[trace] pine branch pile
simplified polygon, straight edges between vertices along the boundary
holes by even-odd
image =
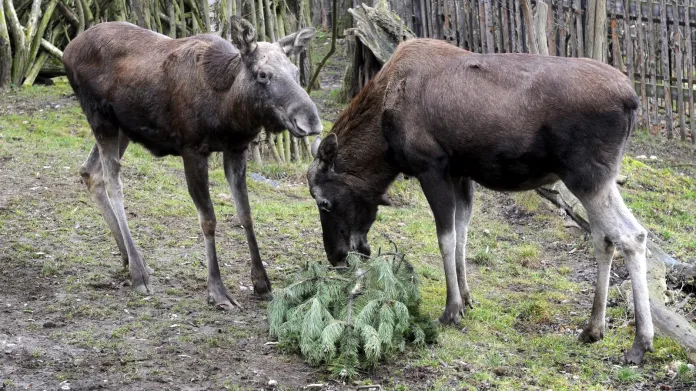
[[[417,276],[412,266],[404,259],[404,254],[391,253],[369,258],[351,254],[348,259],[350,267],[339,270],[317,263],[308,263],[288,287],[274,291],[274,298],[268,308],[269,329],[271,338],[277,338],[280,347],[288,351],[301,353],[312,366],[326,365],[336,376],[343,378],[353,378],[359,370],[368,370],[381,360],[387,359],[396,352],[404,352],[407,343],[421,346],[436,341],[436,329],[428,319],[419,312],[420,299]]]

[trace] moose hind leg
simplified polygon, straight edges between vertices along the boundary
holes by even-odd
[[[456,207],[455,218],[456,242],[455,256],[457,280],[464,309],[469,308],[473,308],[473,300],[468,286],[466,266],[466,249],[468,229],[473,209],[474,184],[469,178],[464,178],[455,181],[454,190]]]
[[[108,198],[104,181],[98,145],[94,144],[89,156],[79,171],[83,182],[87,187],[92,198],[97,205],[109,228],[116,242],[120,252],[124,268],[128,268],[129,263],[127,251],[124,240],[115,215]],[[120,135],[119,155],[122,157],[128,145],[129,140],[124,134]]]
[[[153,293],[149,280],[149,272],[147,267],[136,248],[134,241],[130,232],[124,208],[122,186],[120,178],[120,161],[121,153],[120,149],[119,130],[117,126],[96,113],[89,113],[88,118],[96,138],[100,156],[107,197],[121,233],[128,258],[133,290],[140,293],[147,294]]]
[[[593,225],[591,230],[595,252],[595,256],[598,266],[598,273],[595,288],[595,292],[591,315],[587,326],[579,336],[579,340],[586,343],[592,343],[603,339],[605,328],[605,315],[610,273],[613,254],[615,249],[615,245],[606,235],[599,226]]]
[[[631,349],[624,355],[627,362],[637,364],[641,362],[645,352],[653,350],[653,340],[654,332],[649,301],[647,282],[646,254],[647,232],[638,222],[625,205],[615,184],[611,181],[593,194],[579,198],[587,210],[591,225],[599,228],[610,242],[614,243],[623,254],[630,276],[632,284],[635,310],[636,335]],[[595,312],[593,307],[593,316]]]

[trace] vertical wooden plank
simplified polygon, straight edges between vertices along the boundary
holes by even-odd
[[[584,41],[584,37],[582,15],[581,0],[573,0],[573,11],[575,15],[576,25],[577,54],[577,57],[581,57],[585,56]]]
[[[612,3],[610,7],[610,24],[611,28],[612,50],[612,65],[616,68],[622,70],[620,58],[621,54],[619,43],[617,28],[616,9],[616,3]],[[608,1],[612,1],[616,2],[616,0],[606,0]]]
[[[673,122],[672,101],[670,85],[670,74],[669,59],[667,25],[667,8],[664,0],[660,0],[660,31],[661,51],[661,55],[663,78],[664,98],[666,122],[667,139],[673,139]]]
[[[524,39],[522,28],[522,17],[520,14],[520,0],[513,0],[514,6],[513,10],[515,15],[515,44],[518,48],[514,52],[520,53],[524,53],[524,45],[521,43]]]
[[[521,4],[524,15],[524,26],[526,30],[526,34],[529,46],[529,53],[535,54],[539,54],[539,48],[536,41],[537,38],[535,28],[535,23],[534,23],[530,0],[522,0]]]
[[[638,53],[637,57],[638,63],[638,70],[640,73],[640,86],[642,127],[647,127],[649,123],[648,112],[648,105],[646,89],[646,77],[645,73],[646,63],[646,56],[644,40],[644,25],[642,15],[642,4],[640,0],[636,0],[637,21],[636,26],[637,30],[638,48]],[[652,21],[648,22],[652,24]]]
[[[515,9],[515,4],[516,4],[515,0],[508,0],[509,15],[510,21],[510,40],[511,50],[514,54],[521,50],[518,45],[517,28],[516,16]]]
[[[485,23],[485,35],[486,39],[487,53],[495,53],[495,46],[493,33],[494,29],[493,20],[493,11],[491,5],[491,0],[483,0],[484,7]]]
[[[440,39],[441,38],[439,34],[440,30],[440,25],[439,21],[438,12],[439,7],[438,0],[431,0],[431,5],[430,9],[431,13],[432,37],[436,39]]]
[[[578,53],[577,28],[575,28],[576,24],[575,22],[577,17],[574,0],[570,0],[568,18],[568,27],[570,30],[569,47],[570,45],[570,57],[582,57]]]
[[[474,19],[473,0],[466,1],[466,5],[467,31],[468,29],[467,35],[470,39],[469,43],[471,51],[476,51],[475,35],[474,24]]]
[[[501,5],[500,12],[502,15],[501,26],[502,30],[503,48],[502,52],[513,52],[512,45],[511,33],[510,24],[510,16],[509,1],[504,0]]]
[[[466,26],[465,28],[466,23],[463,10],[464,6],[463,2],[459,0],[454,0],[455,11],[457,16],[457,29],[459,36],[459,41],[460,39],[459,45],[461,48],[468,49],[467,44],[468,40],[466,36]]]
[[[428,25],[427,10],[426,0],[413,0],[415,1],[419,1],[420,5],[420,24],[422,33],[421,37],[429,37],[428,29]]]
[[[684,109],[683,88],[683,75],[682,46],[682,33],[679,23],[681,19],[680,12],[679,0],[676,0],[673,6],[674,11],[673,18],[674,23],[672,25],[673,48],[675,59],[674,65],[675,69],[677,84],[677,112],[679,116],[679,129],[681,142],[686,140],[686,133],[685,118],[686,114]]]
[[[486,28],[486,19],[485,21],[486,16],[484,0],[478,0],[478,18],[481,46],[481,53],[488,53],[487,37]]]
[[[545,33],[548,45],[548,49],[549,55],[555,56],[557,55],[556,38],[556,34],[557,30],[554,21],[553,0],[537,0],[537,9],[539,9],[539,2],[545,1],[548,7],[546,17],[546,29]],[[559,1],[559,3],[563,3]]]
[[[567,55],[566,34],[567,36],[566,26],[565,1],[567,0],[558,0],[558,7],[556,11],[556,17],[558,28],[558,55],[562,57],[566,57]]]
[[[694,101],[693,78],[693,68],[694,62],[691,35],[692,35],[691,20],[690,11],[691,13],[691,0],[687,0],[685,10],[685,34],[686,42],[687,64],[688,94],[688,110],[690,117],[691,142],[692,144],[696,143],[696,113],[694,113]]]
[[[651,134],[657,134],[657,124],[658,100],[656,76],[657,72],[655,38],[655,25],[653,21],[654,17],[653,4],[653,0],[648,0],[648,35],[649,56],[648,67],[648,72],[650,76],[650,84],[652,88],[652,95],[650,116],[651,124]]]
[[[506,34],[506,25],[503,24],[503,7],[502,3],[505,1],[496,0],[493,4],[496,14],[496,22],[495,35],[497,39],[498,49],[497,49],[499,53],[504,53],[507,51],[505,46],[507,41],[505,40]]]
[[[624,28],[624,42],[626,54],[626,59],[627,73],[631,81],[631,85],[635,88],[634,58],[633,53],[633,40],[631,32],[630,21],[630,0],[623,0],[624,10],[623,16]]]

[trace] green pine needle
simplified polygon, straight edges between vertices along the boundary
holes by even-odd
[[[396,351],[403,352],[408,342],[420,346],[435,342],[438,331],[427,318],[419,313],[420,297],[418,289],[418,279],[412,266],[405,260],[403,254],[381,254],[371,259],[350,253],[348,260],[350,267],[340,271],[316,262],[309,263],[298,274],[291,284],[274,292],[274,298],[268,307],[269,333],[272,338],[276,338],[280,347],[287,351],[298,352],[313,366],[325,365],[337,377],[348,379],[355,377],[360,370],[369,370]]]

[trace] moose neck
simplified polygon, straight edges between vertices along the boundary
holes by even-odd
[[[381,121],[383,102],[384,81],[378,73],[361,91],[351,102],[349,106],[342,112],[334,126],[333,131],[337,136],[338,146],[338,152],[334,167],[337,172],[347,174],[354,178],[355,185],[368,192],[381,195],[385,193],[400,171],[394,166],[388,157],[388,144],[382,132]]]

